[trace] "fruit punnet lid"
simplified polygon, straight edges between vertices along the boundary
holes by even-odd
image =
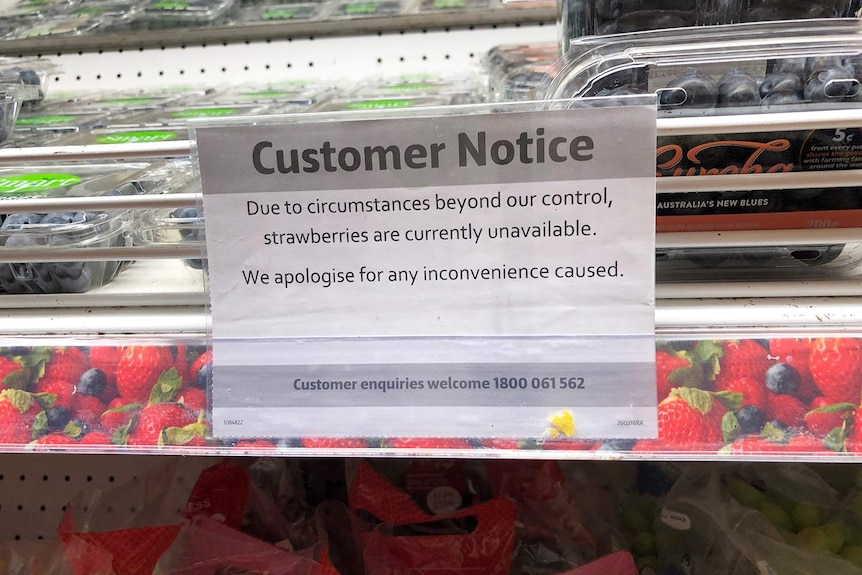
[[[388,97],[415,96],[435,96],[469,94],[476,94],[479,90],[479,81],[477,77],[461,75],[443,76],[429,76],[418,75],[395,78],[378,78],[367,81],[349,92],[350,97],[367,97],[371,96]]]
[[[434,106],[445,106],[460,103],[466,103],[453,96],[396,96],[391,97],[381,96],[371,96],[367,98],[338,98],[325,102],[321,106],[313,108],[315,112],[356,111],[365,111],[410,108]]]
[[[282,105],[289,104],[305,106],[314,104],[331,95],[334,90],[331,86],[324,84],[299,82],[295,84],[290,83],[256,86],[245,85],[238,87],[217,91],[206,95],[206,102],[211,105],[234,104],[244,105],[273,103]],[[303,6],[299,4],[289,4],[288,7]]]
[[[154,21],[164,20],[171,21],[204,22],[209,22],[220,18],[234,7],[236,0],[150,0],[144,4],[143,14],[144,19]]]
[[[17,198],[62,197],[87,197],[108,195],[170,192],[182,179],[191,177],[191,168],[179,161],[159,161],[155,163],[109,163],[99,164],[67,163],[39,166],[11,166],[0,168],[0,201]]]
[[[202,118],[220,118],[266,114],[270,109],[269,105],[262,103],[250,103],[246,104],[234,103],[212,104],[186,106],[182,107],[171,107],[143,112],[137,115],[122,118],[116,122],[109,123],[106,127],[115,128],[142,126],[154,127],[159,126],[185,126],[188,120]]]
[[[81,96],[71,96],[46,102],[41,106],[40,111],[52,114],[67,114],[90,113],[100,111],[141,111],[154,109],[162,107],[178,99],[181,94],[169,93],[110,93]]]
[[[686,74],[700,72],[709,75],[717,85],[724,74],[736,70],[750,74],[759,83],[776,69],[798,67],[799,82],[797,104],[848,102],[859,99],[862,74],[862,21],[855,19],[825,19],[738,24],[641,32],[601,37],[589,37],[573,40],[567,53],[551,69],[537,92],[538,97],[546,99],[624,95],[648,92],[658,92],[660,109],[670,111],[697,108],[702,115],[704,106],[682,106],[688,93],[670,83]],[[845,73],[824,79],[831,87],[845,89],[841,97],[818,99],[803,97],[803,88],[813,72],[827,72],[823,66],[813,71],[806,68],[805,61],[833,62]]]

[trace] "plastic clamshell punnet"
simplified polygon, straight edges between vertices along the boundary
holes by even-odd
[[[194,245],[202,248],[205,241],[205,225],[203,213],[199,207],[185,207],[172,210],[148,210],[143,214],[132,239],[134,245]],[[202,259],[195,258],[183,260],[190,267],[196,269],[203,269]],[[199,185],[182,191],[199,192]]]
[[[57,68],[49,59],[29,57],[31,58],[0,58],[0,84],[7,85],[21,85],[28,88],[28,92],[22,92],[22,105],[25,109],[40,104],[48,93],[48,84],[47,80],[50,75],[57,73]]]
[[[809,19],[846,18],[854,16],[861,6],[859,0],[562,0],[558,3],[561,42],[565,50],[570,39],[593,35],[604,35],[705,25],[722,25],[747,22],[763,22]]]
[[[14,131],[19,114],[24,102],[35,96],[33,87],[14,84],[0,84],[0,143],[5,142]]]
[[[140,20],[145,25],[156,28],[190,25],[203,25],[215,23],[228,16],[239,3],[235,0],[150,0],[144,4]]]
[[[859,20],[837,19],[733,25],[633,33],[602,38],[583,38],[572,42],[568,51],[548,75],[539,91],[540,96],[547,99],[601,96],[622,96],[652,92],[657,93],[660,116],[720,115],[743,113],[777,112],[858,107],[862,99],[862,41]]]
[[[81,293],[108,283],[131,263],[127,261],[97,261],[39,262],[39,255],[72,248],[121,248],[130,244],[130,237],[137,224],[137,214],[132,210],[100,211],[61,211],[46,213],[5,212],[4,203],[12,204],[15,198],[42,198],[85,197],[107,195],[132,195],[169,192],[177,187],[186,185],[192,176],[188,160],[182,161],[161,161],[156,163],[74,164],[59,164],[35,168],[30,166],[0,168],[0,254],[5,249],[33,250],[33,257],[21,262],[0,264],[0,289],[9,293]]]

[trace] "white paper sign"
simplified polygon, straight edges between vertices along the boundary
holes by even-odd
[[[195,130],[204,196],[214,349],[213,428],[216,436],[499,437],[647,437],[656,435],[654,356],[654,108],[638,107],[355,120],[204,127]]]

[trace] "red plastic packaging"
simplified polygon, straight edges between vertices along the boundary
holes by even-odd
[[[362,534],[366,575],[379,575],[395,573],[412,573],[432,575],[507,575],[510,571],[515,538],[516,504],[508,500],[496,499],[460,510],[452,514],[436,516],[426,514],[414,500],[366,463],[359,462],[355,468],[348,487],[348,501],[354,513],[367,513],[371,519],[381,521],[371,531]]]

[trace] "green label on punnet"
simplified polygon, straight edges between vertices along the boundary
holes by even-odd
[[[409,83],[405,82],[405,83],[396,84],[382,87],[383,89],[393,91],[408,91],[427,90],[435,87],[434,85],[426,83]]]
[[[374,13],[378,10],[379,6],[377,3],[371,2],[363,2],[359,3],[346,4],[344,10],[346,14],[363,14]]]
[[[144,97],[130,97],[126,98],[119,98],[103,100],[102,103],[110,105],[117,104],[147,104],[152,102],[152,98]]]
[[[162,131],[138,131],[136,132],[130,132],[110,134],[97,137],[96,142],[103,144],[117,144],[151,142],[160,142],[174,140],[179,137],[176,132]]]
[[[188,2],[169,0],[163,0],[153,4],[153,8],[163,10],[174,10],[179,11],[188,9]]]
[[[13,175],[0,177],[0,195],[15,196],[25,196],[42,195],[49,190],[75,185],[81,181],[80,177],[72,174],[54,173],[44,173],[40,174],[31,174]]]
[[[269,91],[246,92],[240,93],[238,95],[245,98],[277,98],[293,94],[296,92],[286,91],[273,90]]]
[[[171,114],[171,117],[176,118],[192,118],[230,116],[236,114],[235,108],[203,108],[201,109],[194,109],[178,111]]]
[[[286,20],[293,19],[296,15],[296,10],[286,9],[276,9],[263,12],[262,16],[264,20]]]
[[[466,6],[466,0],[433,0],[433,8],[460,8]]]
[[[373,100],[366,100],[347,103],[344,107],[348,110],[365,110],[380,109],[403,108],[410,107],[415,105],[415,100],[407,99],[377,99]]]
[[[54,125],[66,123],[75,123],[77,119],[75,116],[63,115],[46,115],[44,116],[35,116],[22,118],[18,118],[17,125],[22,126],[33,126]]]

